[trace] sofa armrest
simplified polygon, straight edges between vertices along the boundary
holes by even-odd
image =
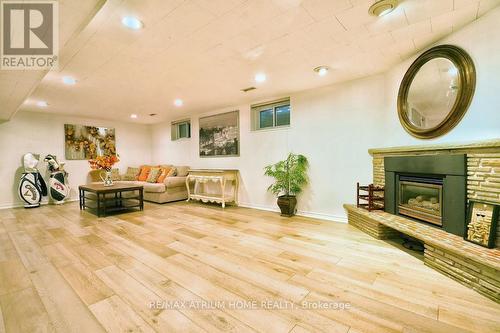
[[[164,181],[165,186],[168,188],[184,187],[186,186],[185,182],[187,177],[173,176],[171,177],[166,177]]]

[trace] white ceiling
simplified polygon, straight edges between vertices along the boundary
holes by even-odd
[[[382,72],[477,18],[500,4],[500,0],[403,0],[394,12],[380,18],[371,17],[367,11],[373,0],[108,0],[87,26],[60,50],[60,72],[50,71],[20,109],[30,111],[38,111],[150,123],[238,104],[260,101],[266,98],[285,96],[296,91],[322,86]],[[134,14],[144,22],[144,28],[138,31],[129,30],[121,24],[121,17]],[[311,70],[321,64],[333,68],[327,76],[321,78]],[[79,81],[73,86],[66,86],[60,81],[63,75],[71,75]],[[268,80],[257,85],[252,78],[259,72],[267,73]],[[50,105],[42,110],[34,104],[39,100],[46,100]],[[176,108],[173,104],[175,98],[184,99],[184,107]],[[240,89],[255,85],[258,89],[244,94]],[[136,121],[129,118],[130,114],[138,114]],[[156,117],[148,117],[149,113],[157,113]]]
[[[19,70],[12,71],[0,70],[0,122],[10,119],[15,113],[21,105],[37,86],[47,73],[47,71]],[[59,0],[59,22],[60,26],[59,31],[59,44],[62,48],[83,29],[103,4],[105,0]]]

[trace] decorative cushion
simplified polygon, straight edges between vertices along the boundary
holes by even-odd
[[[189,167],[187,166],[177,166],[176,169],[176,176],[184,177],[188,175],[189,171]]]
[[[156,183],[159,176],[160,176],[161,170],[161,169],[157,167],[152,167],[150,171],[146,181],[149,183]]]
[[[117,168],[113,168],[111,171],[111,177],[113,181],[117,181],[121,180],[121,177],[119,173],[119,169]]]
[[[137,180],[138,175],[140,171],[140,168],[128,167],[127,170],[126,174],[123,176],[123,180],[128,181],[133,181]]]
[[[151,166],[144,165],[146,166],[142,166],[138,177],[137,178],[138,181],[147,181],[147,179],[149,175],[151,168]]]
[[[163,183],[166,177],[169,177],[173,175],[175,171],[175,168],[169,167],[163,167],[157,180],[157,183]]]

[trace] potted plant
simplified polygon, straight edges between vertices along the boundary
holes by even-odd
[[[271,165],[265,167],[265,175],[275,178],[275,182],[268,187],[269,191],[278,196],[277,203],[281,211],[281,215],[289,217],[295,215],[297,202],[296,195],[302,191],[304,185],[308,184],[308,180],[306,172],[308,165],[307,159],[304,155],[290,153],[286,159],[275,164]]]

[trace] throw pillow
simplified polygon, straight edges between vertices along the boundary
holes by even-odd
[[[111,177],[113,181],[117,181],[121,180],[120,174],[119,173],[119,169],[117,168],[113,168],[111,171]]]
[[[148,177],[146,181],[150,183],[156,183],[157,180],[160,174],[161,170],[160,168],[156,167],[151,169],[149,173]]]
[[[123,180],[128,181],[133,181],[137,180],[137,177],[140,171],[140,168],[128,167],[127,170],[126,174],[123,176]]]
[[[166,177],[168,177],[172,176],[175,170],[174,168],[170,167],[162,167],[161,170],[160,174],[157,180],[157,183],[163,183]]]
[[[176,176],[183,177],[187,176],[189,172],[189,167],[187,166],[177,166],[176,169]]]
[[[138,177],[137,178],[138,181],[147,181],[147,179],[149,175],[151,168],[151,166],[142,166]]]

